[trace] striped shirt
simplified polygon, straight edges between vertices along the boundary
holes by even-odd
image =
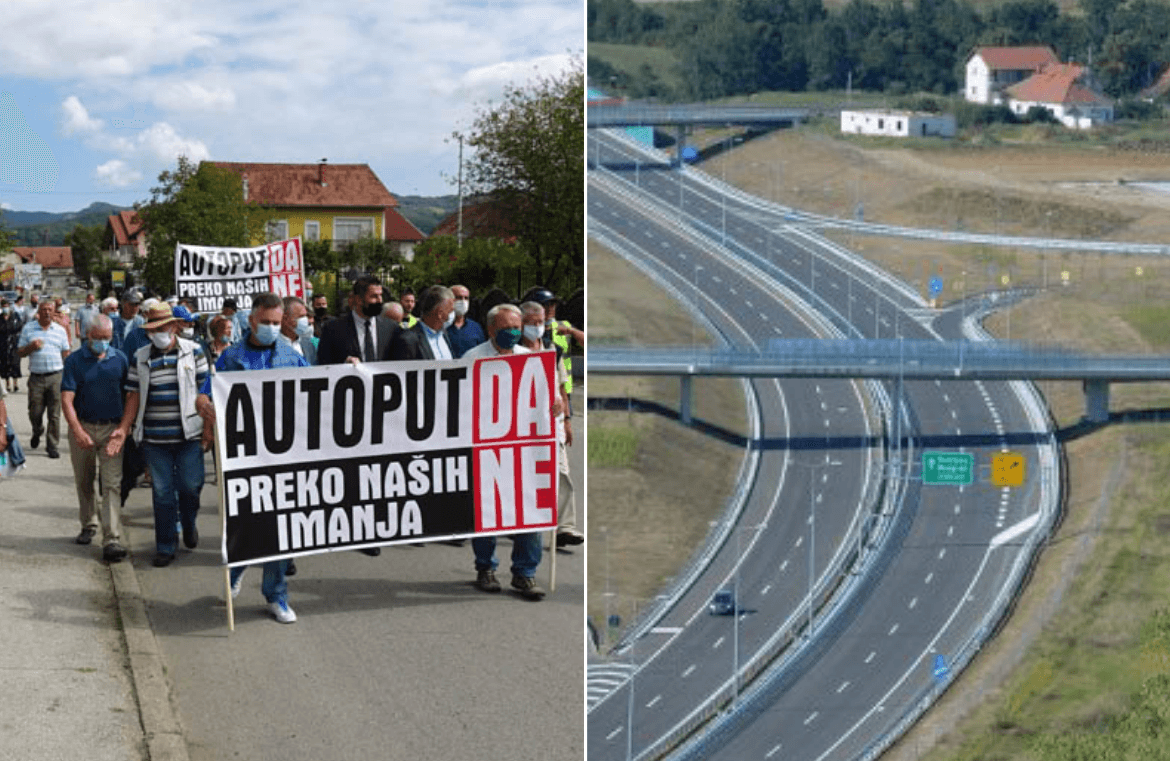
[[[23,348],[36,339],[43,340],[42,347],[29,355],[29,372],[40,374],[62,371],[64,364],[63,352],[68,353],[71,347],[71,340],[63,327],[52,321],[47,329],[41,327],[40,323],[34,319],[23,326],[17,348]]]
[[[179,355],[178,344],[165,354],[152,345],[149,360],[149,385],[143,417],[143,441],[158,444],[176,443],[185,441],[180,401],[177,363]],[[196,389],[201,388],[209,375],[209,366],[203,348],[197,345],[194,350],[196,373]],[[130,363],[124,389],[141,395],[137,361]]]

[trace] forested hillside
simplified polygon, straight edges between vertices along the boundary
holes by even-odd
[[[593,83],[618,87],[622,94],[671,100],[706,99],[771,90],[795,91],[855,88],[899,94],[910,92],[953,93],[962,87],[966,58],[977,45],[1050,44],[1061,59],[1092,64],[1093,73],[1106,93],[1116,98],[1130,97],[1154,82],[1170,62],[1170,5],[1160,0],[1082,0],[1065,13],[1053,0],[1013,0],[993,6],[968,0],[915,0],[911,2],[855,0],[831,9],[821,0],[715,0],[638,4],[630,0],[588,0],[588,40],[594,42],[654,47],[674,54],[673,72],[646,63],[631,70],[607,55],[589,55],[588,68]]]

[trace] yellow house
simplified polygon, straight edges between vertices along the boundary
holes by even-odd
[[[413,260],[414,246],[426,237],[397,211],[398,201],[386,188],[367,164],[329,164],[324,161],[314,164],[294,164],[209,162],[214,166],[231,170],[241,176],[244,199],[258,202],[273,209],[277,217],[268,223],[267,237],[271,241],[299,236],[305,241],[331,240],[335,248],[365,237],[391,241],[405,260]]]

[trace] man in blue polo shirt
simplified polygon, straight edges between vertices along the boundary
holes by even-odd
[[[70,339],[65,329],[54,320],[56,309],[53,299],[47,298],[39,302],[36,319],[25,323],[18,344],[18,356],[29,358],[29,371],[28,394],[29,416],[33,431],[29,446],[32,450],[38,447],[42,434],[46,433],[46,452],[49,458],[58,458],[59,430],[59,421],[61,409],[61,375],[65,359],[70,351]]]
[[[111,347],[112,323],[108,316],[99,314],[88,318],[86,335],[81,347],[65,360],[61,388],[61,402],[70,435],[70,451],[79,503],[81,530],[75,542],[89,545],[100,524],[102,532],[103,560],[118,563],[128,552],[121,543],[120,495],[122,452],[111,455],[105,450],[109,437],[117,428],[123,413],[122,390],[130,365],[125,354]],[[95,504],[94,477],[99,476],[101,503],[100,515]]]
[[[274,293],[262,293],[253,297],[251,310],[247,318],[249,330],[245,332],[242,339],[223,351],[216,363],[216,373],[246,370],[301,367],[310,366],[303,355],[297,352],[288,341],[280,339],[284,313],[284,301]],[[290,561],[281,559],[264,563],[261,590],[275,619],[281,623],[294,623],[297,615],[287,603],[287,566]],[[203,382],[195,407],[205,420],[214,420],[215,414],[211,397],[211,382],[210,377]],[[231,569],[231,593],[233,598],[239,595],[246,566],[236,566]],[[303,301],[298,300],[303,311]]]

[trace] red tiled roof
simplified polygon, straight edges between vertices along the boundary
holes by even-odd
[[[143,224],[135,210],[123,210],[117,214],[108,216],[108,225],[112,228],[117,246],[123,246],[134,245],[134,239],[143,231]]]
[[[71,247],[15,247],[11,249],[21,258],[22,262],[40,264],[46,269],[73,268],[73,263]]]
[[[231,170],[248,178],[248,200],[275,206],[346,207],[397,207],[398,203],[367,164],[287,164],[210,162],[211,165]]]
[[[1050,64],[1056,64],[1060,61],[1050,46],[1025,46],[1023,47],[981,47],[976,49],[972,55],[979,55],[991,70],[1029,70],[1038,71]]]
[[[1156,81],[1150,86],[1146,88],[1139,93],[1139,97],[1144,98],[1155,98],[1170,92],[1170,67],[1167,67]]]
[[[385,207],[385,223],[384,238],[388,240],[409,241],[423,241],[427,237],[393,207]]]
[[[1079,81],[1085,73],[1084,67],[1076,64],[1055,64],[1044,68],[1042,71],[1007,89],[1007,93],[1015,100],[1027,102],[1069,104],[1082,103],[1086,104],[1109,103],[1109,99],[1095,92]]]
[[[463,236],[464,240],[474,237],[503,239],[508,242],[516,241],[516,235],[509,220],[505,219],[499,204],[491,201],[483,201],[464,205],[463,210]],[[430,237],[447,236],[454,236],[458,234],[458,210],[439,222],[432,232]]]

